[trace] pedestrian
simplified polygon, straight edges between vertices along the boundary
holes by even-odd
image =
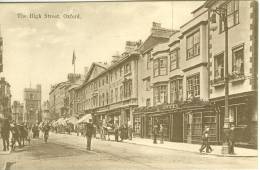
[[[118,142],[119,130],[119,126],[117,121],[114,126],[115,140],[117,142]]]
[[[128,139],[131,140],[132,140],[132,132],[133,130],[131,121],[129,119],[128,124]]]
[[[3,143],[3,151],[5,151],[9,150],[9,143],[10,127],[10,123],[8,119],[3,119],[3,122],[1,126],[1,136]]]
[[[158,128],[159,128],[157,123],[156,121],[153,127],[153,143],[156,144],[157,144]]]
[[[229,147],[228,145],[229,153],[230,154],[236,154],[234,152],[235,138],[235,126],[232,124],[229,130],[228,137],[228,143]]]
[[[160,143],[163,144],[164,142],[164,129],[162,124],[160,124],[159,132],[160,138]]]
[[[93,133],[94,128],[92,122],[91,118],[87,124],[86,122],[85,129],[85,134],[87,141],[87,148],[85,149],[90,150],[91,150],[91,141]]]
[[[213,151],[213,150],[210,145],[208,140],[209,134],[209,127],[205,126],[205,130],[203,131],[202,138],[202,144],[200,150],[199,148],[200,153],[203,152],[203,151],[206,147],[206,152],[209,153]]]
[[[125,134],[124,129],[124,125],[122,123],[120,127],[119,127],[120,141],[123,142],[124,138],[124,132]]]

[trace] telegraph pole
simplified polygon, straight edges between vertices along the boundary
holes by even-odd
[[[228,132],[229,124],[229,80],[228,61],[228,32],[227,13],[227,8],[225,7],[219,7],[214,10],[212,15],[210,18],[210,19],[212,23],[216,23],[216,14],[218,14],[220,18],[220,22],[223,22],[225,39],[225,60],[224,66],[225,70],[224,81],[224,87],[225,93],[224,104],[224,116],[223,137],[222,154],[228,154],[227,132]],[[221,29],[220,27],[219,29]]]

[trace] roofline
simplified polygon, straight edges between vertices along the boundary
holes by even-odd
[[[197,16],[193,18],[184,24],[179,27],[182,28],[193,21],[194,20],[202,15],[208,11],[208,8],[207,10],[203,12]]]
[[[193,14],[199,10],[205,7],[205,4],[203,4],[197,8],[190,13]],[[205,1],[205,3],[206,3],[206,2]]]
[[[114,64],[110,66],[105,70],[103,71],[99,74],[93,79],[89,81],[85,81],[79,86],[75,88],[77,89],[81,89],[79,88],[83,87],[90,82],[94,81],[95,80],[99,77],[103,75],[105,72],[109,72],[110,71],[115,67],[119,65],[128,59],[136,55],[141,55],[138,53],[133,53],[123,58]]]
[[[204,7],[206,8],[210,8],[217,0],[206,0],[205,4],[204,2]]]

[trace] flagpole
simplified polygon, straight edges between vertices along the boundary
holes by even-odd
[[[74,62],[74,76],[75,74],[75,60]]]

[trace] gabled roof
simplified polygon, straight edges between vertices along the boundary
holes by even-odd
[[[141,46],[140,45],[139,50],[142,54],[143,53],[150,50],[152,47],[160,43],[163,43],[168,41],[170,36],[174,33],[178,31],[177,30],[161,29],[162,30],[157,30],[151,33]]]
[[[204,4],[205,8],[208,8],[212,6],[217,0],[206,0],[206,2]]]
[[[102,63],[97,62],[93,62],[85,78],[85,82],[88,81],[95,67],[96,66],[100,67],[106,70],[107,70],[109,66]]]

